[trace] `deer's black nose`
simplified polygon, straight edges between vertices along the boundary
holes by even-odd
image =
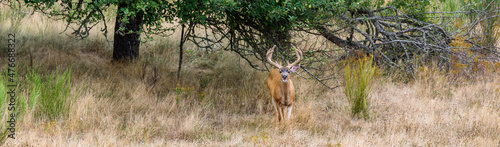
[[[286,79],[287,77],[287,75],[283,75],[283,79]]]

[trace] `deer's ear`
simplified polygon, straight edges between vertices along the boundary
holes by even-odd
[[[290,70],[293,72],[295,72],[300,68],[300,64],[295,64],[297,65],[292,66]]]

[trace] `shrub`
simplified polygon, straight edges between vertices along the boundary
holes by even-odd
[[[369,118],[369,113],[368,109],[370,104],[368,98],[371,87],[371,81],[376,69],[372,64],[373,56],[369,56],[371,57],[366,57],[354,60],[354,64],[348,63],[344,70],[344,75],[345,81],[344,92],[350,104],[351,110],[353,117],[361,117],[365,119]]]

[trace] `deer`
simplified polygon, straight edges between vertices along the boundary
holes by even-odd
[[[276,122],[277,124],[286,118],[288,123],[291,123],[291,112],[293,107],[293,103],[295,99],[295,89],[292,81],[290,78],[290,73],[295,72],[300,68],[300,64],[296,64],[301,61],[302,55],[302,51],[294,46],[297,56],[297,60],[291,64],[287,61],[288,66],[283,66],[271,60],[276,45],[269,49],[266,55],[267,61],[278,69],[272,69],[269,74],[267,78],[267,85],[271,95],[272,103],[273,103],[277,119]]]

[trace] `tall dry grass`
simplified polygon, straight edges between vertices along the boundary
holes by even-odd
[[[312,80],[306,80],[293,76],[297,97],[294,109],[291,129],[276,127],[268,90],[264,83],[267,73],[253,70],[235,55],[228,52],[218,52],[207,54],[203,51],[197,51],[193,45],[188,45],[187,50],[194,50],[186,55],[180,81],[176,81],[178,34],[165,38],[159,38],[141,45],[141,57],[137,62],[130,64],[111,63],[111,49],[97,32],[85,40],[75,41],[63,34],[58,34],[64,29],[64,23],[53,21],[35,13],[24,18],[16,33],[20,83],[26,82],[24,76],[30,68],[39,68],[40,74],[52,74],[57,69],[72,68],[70,97],[76,97],[70,104],[68,117],[50,120],[34,118],[32,111],[25,113],[17,126],[17,139],[7,139],[3,146],[338,146],[499,146],[500,137],[500,77],[498,73],[489,76],[484,80],[461,82],[450,81],[448,76],[431,68],[427,69],[415,81],[407,83],[399,83],[391,77],[383,76],[376,79],[371,92],[370,120],[352,119],[348,102],[341,89],[328,90]],[[0,24],[0,40],[6,40],[5,35],[13,31],[8,18]],[[22,89],[19,98],[28,97],[29,93]],[[1,58],[0,67],[5,68],[5,58]],[[0,41],[0,45],[4,48],[6,41]],[[2,8],[2,15],[10,10]]]

